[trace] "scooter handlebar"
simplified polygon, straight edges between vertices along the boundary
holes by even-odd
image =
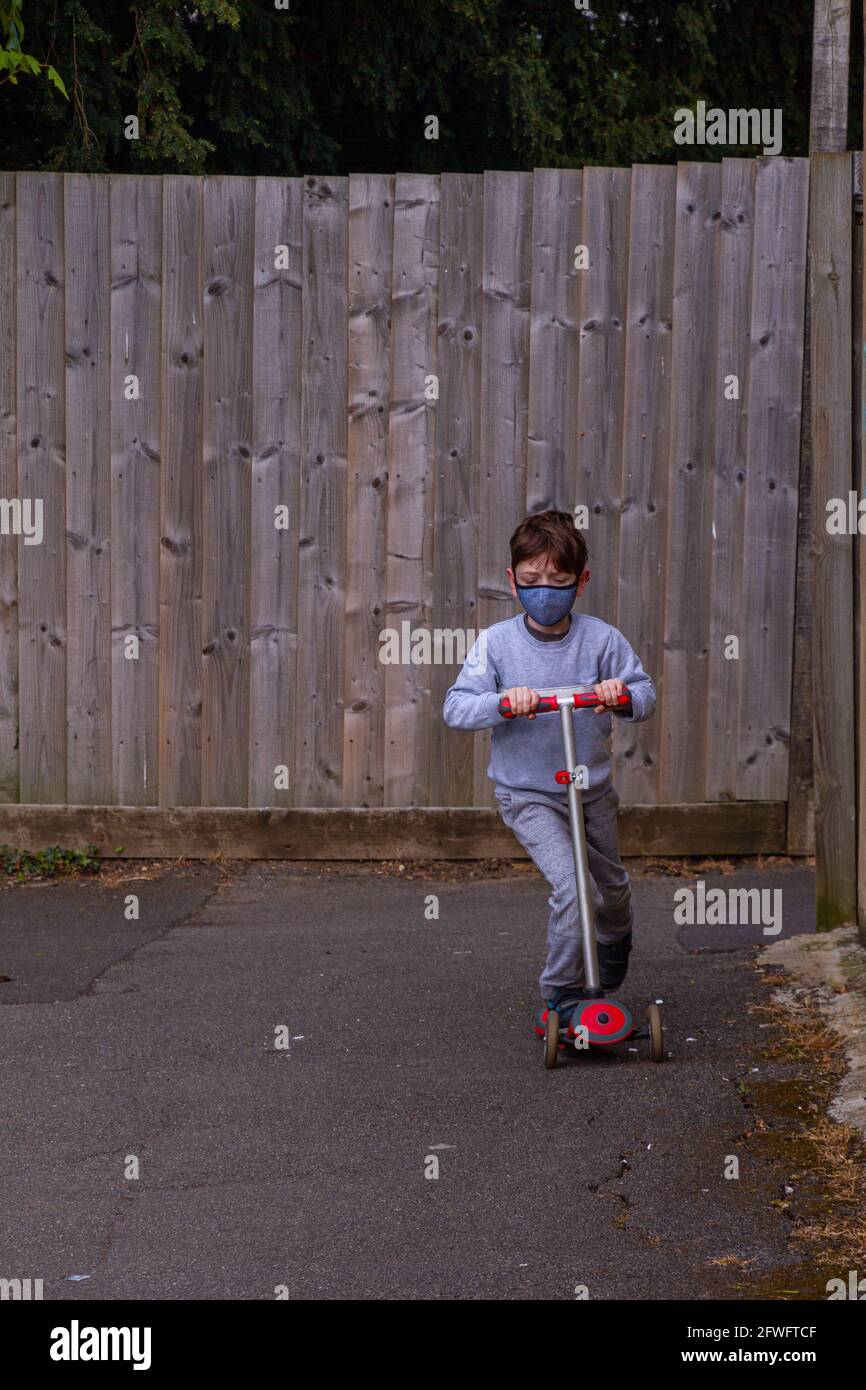
[[[590,708],[604,705],[593,692],[573,692],[574,708]],[[560,708],[557,695],[540,696],[533,714],[542,714],[556,711]],[[510,719],[520,717],[513,712],[508,697],[501,697],[499,704],[499,712],[502,717]],[[616,707],[610,706],[612,713],[619,709],[623,712],[630,708],[632,703],[630,694],[626,694],[619,697]]]

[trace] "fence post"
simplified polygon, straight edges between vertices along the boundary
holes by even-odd
[[[848,87],[851,15],[851,0],[815,0],[813,28],[811,97],[810,110],[810,152],[844,152],[847,146]]]
[[[854,691],[851,649],[853,634],[853,545],[846,520],[852,457],[851,418],[851,155],[815,153],[812,157],[812,196],[810,274],[812,326],[812,428],[814,519],[813,555],[814,561],[813,699],[815,730],[816,833],[818,925],[828,929],[856,916]],[[844,501],[846,519],[843,531],[832,534],[828,529],[828,502]]]
[[[857,761],[855,770],[857,803],[855,807],[858,934],[862,943],[866,946],[866,813],[866,764],[864,756],[864,721],[866,714],[866,634],[863,619],[866,608],[866,572],[858,534],[854,539],[854,624],[855,742]],[[864,359],[864,334],[866,298],[866,277],[864,273],[863,181],[863,155],[859,152],[854,154],[853,221],[854,332],[852,359],[854,396],[853,424],[854,438],[852,486],[860,499],[864,496],[866,433],[864,429],[864,408],[866,404],[866,363]]]
[[[807,466],[811,458],[813,533],[813,707],[817,926],[828,928],[857,916],[857,849],[855,819],[855,706],[853,664],[850,657],[854,631],[854,578],[852,537],[828,533],[827,503],[833,498],[848,498],[852,475],[852,375],[849,371],[852,315],[852,245],[851,158],[843,153],[847,147],[847,102],[851,7],[850,0],[815,0],[810,121],[809,304],[808,368],[803,430]]]
[[[858,629],[857,634],[857,809],[857,911],[858,933],[861,944],[866,945],[866,621],[866,567],[859,552],[859,530],[855,547],[857,566]],[[860,330],[857,348],[860,363],[859,426],[860,457],[855,459],[854,474],[857,481],[858,499],[866,495],[866,373],[866,234],[860,233],[864,261],[861,265],[861,297]],[[861,154],[860,179],[861,209],[860,221],[862,225],[862,158]],[[863,112],[866,119],[866,83],[864,83]],[[866,4],[863,14],[864,38],[866,38]],[[864,148],[866,148],[866,132],[864,132]]]

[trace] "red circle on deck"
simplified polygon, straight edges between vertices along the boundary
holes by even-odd
[[[602,1044],[615,1043],[629,1036],[633,1030],[633,1021],[629,1011],[616,1001],[609,998],[583,1001],[575,1009],[570,1021],[569,1031],[575,1033],[581,1028],[585,1028],[589,1043]]]

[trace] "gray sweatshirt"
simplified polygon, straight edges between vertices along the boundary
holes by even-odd
[[[619,678],[630,688],[633,711],[627,722],[640,722],[652,716],[656,701],[655,687],[628,642],[617,629],[595,617],[572,613],[570,630],[558,641],[533,636],[521,613],[483,631],[468,655],[458,679],[448,691],[444,703],[444,720],[450,727],[463,730],[493,729],[490,763],[486,772],[498,787],[540,792],[564,802],[568,793],[555,782],[554,773],[564,767],[560,715],[553,713],[527,718],[505,719],[497,712],[500,695],[509,688],[525,686],[544,694],[567,693],[594,686],[601,680]],[[573,712],[577,762],[588,769],[582,797],[591,801],[611,787],[611,751],[612,716],[587,709]]]

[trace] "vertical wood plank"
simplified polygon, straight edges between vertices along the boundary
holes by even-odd
[[[439,179],[431,175],[400,174],[396,177],[392,293],[392,376],[390,396],[386,592],[387,626],[402,635],[402,623],[409,623],[409,633],[429,629],[432,622],[433,564],[433,509],[435,490],[437,399],[428,399],[427,380],[437,374],[436,336],[439,276]],[[431,706],[431,663],[411,662],[385,665],[385,739],[384,804],[392,806],[422,806],[430,801],[432,720],[441,720],[441,711]]]
[[[303,262],[304,358],[302,392],[302,442],[298,592],[298,676],[296,710],[296,804],[311,806],[341,805],[343,720],[343,630],[346,576],[347,364],[346,326],[348,311],[347,262],[348,182],[345,178],[311,176],[304,179]]]
[[[617,581],[621,495],[622,440],[629,232],[630,170],[588,167],[583,173],[582,244],[587,247],[589,268],[581,273],[580,346],[578,413],[579,452],[576,502],[589,508],[588,548],[591,580],[577,608],[616,625]]]
[[[721,166],[685,162],[678,165],[674,278],[668,528],[665,561],[665,655],[662,679],[660,800],[668,802],[703,801],[705,784],[710,586],[712,569],[713,441],[715,403],[707,384],[716,380],[716,340],[718,227],[721,219]]]
[[[791,856],[814,855],[815,849],[814,814],[814,780],[812,690],[812,644],[813,622],[812,577],[812,505],[811,468],[801,467],[799,489],[798,547],[792,681],[791,734],[787,804],[786,852]]]
[[[812,855],[815,850],[814,814],[814,755],[812,682],[813,600],[813,513],[811,391],[811,307],[807,284],[804,313],[804,339],[798,495],[798,509],[789,765],[787,796],[786,847],[789,856]],[[807,281],[810,255],[807,236]]]
[[[162,180],[154,177],[111,176],[111,574],[112,602],[111,671],[113,750],[113,799],[124,806],[159,803],[159,634],[162,214]],[[127,657],[131,638],[137,639],[138,658]]]
[[[458,647],[453,635],[477,627],[477,474],[480,464],[483,179],[481,175],[443,174],[441,181],[441,261],[438,340],[439,390],[436,443],[437,467],[435,512],[433,622],[442,635],[442,660],[433,664],[431,686],[433,716],[431,804],[438,806],[473,804],[473,734],[446,728],[441,716],[445,693],[459,672],[461,661],[445,659],[457,655]]]
[[[201,803],[202,619],[202,332],[202,180],[174,175],[163,178],[163,300],[161,372],[162,408],[160,558],[160,626],[159,796],[161,805],[196,805]]]
[[[106,804],[113,800],[111,694],[111,615],[110,318],[110,244],[108,179],[93,175],[67,174],[64,178],[66,290],[66,360],[67,554],[66,577],[67,627],[67,800],[72,804]]]
[[[710,386],[715,404],[713,531],[708,664],[708,737],[705,799],[710,800],[736,800],[737,756],[741,660],[726,655],[732,636],[742,644],[745,627],[752,619],[743,606],[742,578],[744,561],[749,376],[751,353],[751,284],[756,165],[753,159],[727,159],[723,161],[721,216],[719,224],[719,272],[716,368]],[[736,376],[736,396],[729,378]]]
[[[532,225],[532,174],[491,172],[484,174],[483,197],[482,332],[482,418],[480,466],[478,476],[478,625],[483,629],[513,616],[517,610],[505,573],[510,561],[508,539],[526,513],[526,469]],[[493,786],[486,773],[490,757],[491,731],[475,734],[474,760],[475,764],[474,805],[495,805]]]
[[[579,377],[581,272],[575,268],[575,252],[582,239],[582,174],[580,170],[535,169],[533,180],[531,295],[529,376],[527,424],[527,513],[552,509],[574,512],[578,453],[577,392]]]
[[[16,179],[15,173],[0,172],[0,505],[19,500],[17,460],[16,339]],[[17,803],[19,790],[18,730],[18,602],[17,542],[12,515],[7,511],[0,518],[0,804]]]
[[[252,469],[252,359],[254,187],[252,179],[219,177],[204,182],[203,235],[204,306],[203,311],[204,357],[204,467],[202,493],[202,696],[202,802],[204,806],[242,806],[249,791],[250,473]]]
[[[664,630],[663,597],[670,413],[671,348],[676,171],[673,166],[637,166],[632,169],[623,416],[622,513],[620,522],[617,624],[656,683],[660,701]],[[660,725],[658,716],[637,726],[615,720],[613,744],[617,787],[623,802],[653,803],[658,795]]]
[[[851,488],[851,156],[847,154],[814,154],[811,159],[811,257],[810,261],[814,532],[814,589],[813,676],[817,914],[819,927],[829,928],[856,915],[854,678],[851,650],[853,627],[853,541],[847,529],[838,535],[828,532],[828,506],[835,498],[846,502]]]
[[[752,356],[749,380],[745,537],[743,575],[743,610],[749,619],[741,642],[738,799],[781,800],[787,796],[795,586],[807,219],[809,161],[780,158],[759,159],[755,195],[755,232],[751,325]],[[847,209],[849,270],[850,277],[850,160]],[[848,439],[850,459],[850,361],[848,357]],[[850,352],[850,279],[846,343]]]
[[[202,637],[203,641],[202,804],[243,806],[248,795],[249,725],[249,623],[252,358],[252,312],[254,181],[238,177],[214,177],[205,181],[203,210],[204,332],[203,381],[204,406],[202,515],[203,529]]]
[[[248,803],[252,806],[291,806],[294,798],[294,737],[297,666],[297,574],[299,527],[298,511],[301,435],[302,312],[302,188],[300,179],[260,178],[256,180],[254,317],[253,338],[253,439],[251,529],[250,765]],[[276,526],[278,508],[286,508],[286,525]]]
[[[349,177],[348,435],[347,514],[351,517],[352,544],[348,547],[344,654],[345,702],[343,757],[343,804],[362,807],[382,805],[384,793],[385,669],[381,662],[379,634],[386,625],[386,529],[388,486],[388,432],[390,397],[391,300],[394,182],[391,176],[362,174]]]
[[[18,557],[19,603],[19,660],[20,798],[23,803],[57,804],[67,801],[66,762],[66,501],[64,241],[63,175],[26,173],[17,175],[17,332],[18,482],[20,498],[42,501],[43,529],[41,544],[29,544],[19,536]]]

